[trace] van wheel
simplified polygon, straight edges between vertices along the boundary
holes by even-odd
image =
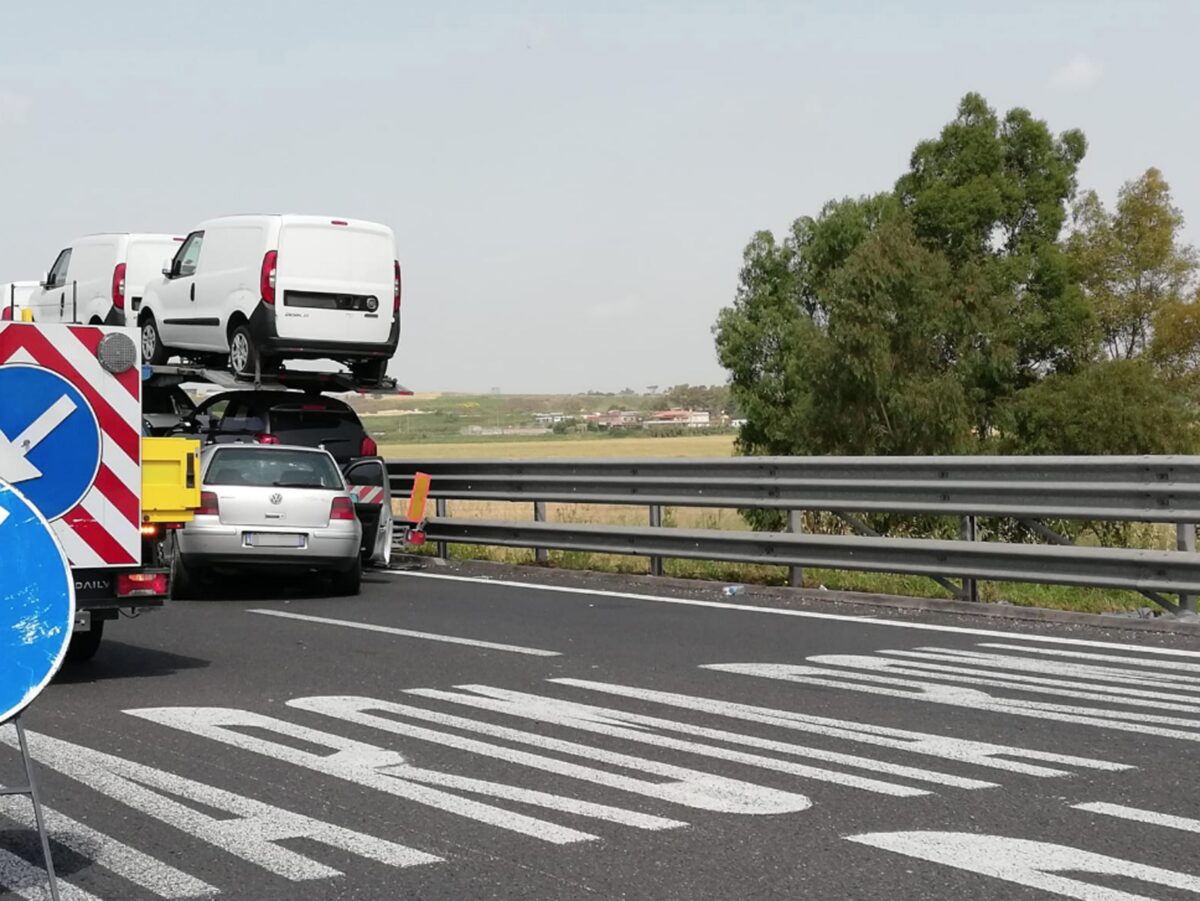
[[[247,325],[243,324],[236,327],[231,336],[229,344],[230,349],[229,362],[231,371],[236,375],[253,376],[259,360],[259,354]]]
[[[162,365],[166,363],[169,357],[169,353],[162,343],[153,314],[148,314],[141,325],[141,333],[142,353],[144,362],[153,365]]]
[[[73,663],[81,663],[92,659],[98,651],[103,637],[104,620],[94,620],[89,631],[83,632],[74,632],[69,642],[65,657],[66,662]]]

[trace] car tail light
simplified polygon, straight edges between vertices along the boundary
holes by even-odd
[[[278,445],[281,443],[279,437],[270,433],[260,433],[255,436],[255,443],[266,445]]]
[[[399,314],[401,306],[401,270],[398,260],[394,262],[394,301],[393,308],[394,314]]]
[[[348,497],[342,496],[338,496],[333,499],[329,519],[332,521],[339,521],[354,520],[356,517],[352,501]]]
[[[260,294],[265,303],[273,305],[276,299],[276,274],[278,253],[275,249],[266,252],[263,259],[260,274]]]
[[[111,295],[113,304],[116,309],[125,309],[125,287],[126,263],[119,263],[114,269],[112,278]]]
[[[117,597],[144,596],[162,596],[167,594],[168,588],[168,575],[164,572],[148,573],[135,572],[118,574],[117,583]]]
[[[207,515],[214,516],[219,515],[219,506],[217,494],[213,492],[203,491],[200,498],[200,506],[195,511],[197,515]]]
[[[364,436],[361,442],[360,451],[360,456],[373,456],[377,455],[378,449],[377,443],[369,436]]]

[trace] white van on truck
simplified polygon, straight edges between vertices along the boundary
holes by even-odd
[[[35,321],[45,323],[69,323],[122,326],[134,318],[127,310],[137,311],[146,283],[157,274],[163,256],[173,254],[183,239],[178,236],[162,234],[110,233],[85,236],[73,241],[59,252],[51,268],[29,300]]]
[[[190,233],[176,254],[163,265],[162,276],[147,286],[138,316],[144,358],[153,365],[165,364],[171,356],[226,357],[234,373],[246,378],[276,371],[285,359],[328,359],[347,365],[360,386],[382,385],[399,340],[401,283],[393,233],[387,226],[364,221],[302,215],[240,215],[206,221]]]

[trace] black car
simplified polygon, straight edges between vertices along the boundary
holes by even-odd
[[[177,431],[179,426],[193,417],[195,413],[195,405],[187,393],[178,384],[162,387],[154,385],[143,385],[142,398],[143,436],[164,436]]]
[[[204,400],[174,434],[195,435],[205,444],[238,442],[322,447],[330,452],[343,468],[354,458],[376,455],[377,447],[354,410],[344,402],[332,397],[295,391],[267,390],[229,390]]]

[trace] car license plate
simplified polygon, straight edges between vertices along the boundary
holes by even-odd
[[[245,545],[249,547],[302,548],[306,547],[306,536],[302,534],[288,533],[245,533],[244,538]]]

